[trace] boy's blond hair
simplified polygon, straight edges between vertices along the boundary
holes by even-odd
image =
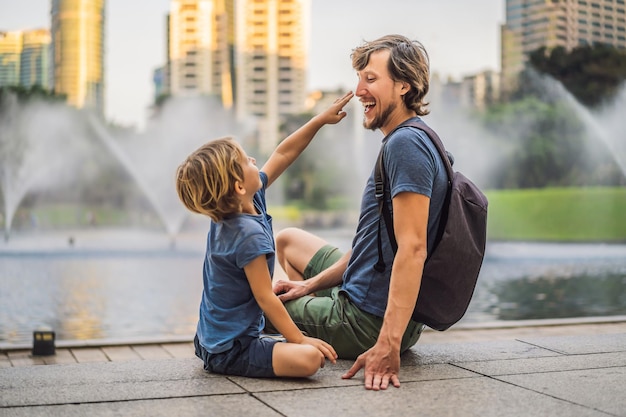
[[[227,216],[241,211],[241,202],[235,191],[235,185],[236,181],[243,182],[243,169],[241,165],[242,148],[231,136],[210,141],[193,152],[178,168],[176,174],[176,187],[179,198],[190,211],[209,216],[212,220],[217,222],[222,220]]]

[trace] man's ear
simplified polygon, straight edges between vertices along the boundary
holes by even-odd
[[[409,84],[405,82],[401,82],[401,94],[403,95],[407,93],[410,89],[411,88]]]

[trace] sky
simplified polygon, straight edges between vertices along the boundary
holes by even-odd
[[[444,79],[451,77],[456,79],[488,69],[500,71],[500,25],[504,23],[505,0],[354,0],[311,0],[311,12],[308,75],[308,90],[344,88],[351,91],[356,85],[356,75],[352,69],[349,56],[353,48],[365,41],[390,33],[398,33],[422,42],[429,54],[432,72],[437,73]],[[154,96],[152,80],[153,70],[163,65],[166,58],[166,17],[170,4],[170,0],[106,0],[105,45],[105,115],[107,119],[118,124],[143,127]],[[50,26],[50,0],[0,0],[0,31],[25,30]]]

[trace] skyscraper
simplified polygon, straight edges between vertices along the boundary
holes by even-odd
[[[606,44],[622,49],[626,49],[626,11],[625,0],[506,0],[506,22],[501,29],[501,54],[502,88],[509,91],[515,87],[517,76],[524,66],[528,53],[544,45],[549,50],[561,46],[569,50],[580,45]]]
[[[306,83],[308,32],[310,13],[310,0],[235,0],[235,37],[236,109],[239,117],[256,116],[260,121],[260,143],[262,151],[269,151],[278,142],[278,126],[283,116],[304,112],[307,98]]]
[[[168,33],[168,51],[169,93],[175,96],[204,95],[213,95],[219,97],[225,107],[232,107],[232,84],[230,80],[231,71],[226,32],[228,28],[227,21],[228,17],[225,6],[225,0],[174,0],[171,4]]]
[[[0,86],[11,86],[19,84],[20,60],[20,55],[22,48],[22,31],[13,31],[11,32],[0,32]]]
[[[38,85],[46,89],[50,89],[51,87],[49,76],[50,76],[50,50],[49,52],[51,38],[49,30],[45,29],[38,29],[36,30],[24,31],[23,36],[22,49],[20,59],[20,84],[27,87]]]
[[[307,43],[310,0],[173,0],[168,21],[168,62],[164,70],[166,79],[165,86],[174,97],[197,94],[218,96],[225,108],[234,106],[237,117],[241,119],[255,117],[259,124],[259,139],[261,151],[271,150],[278,140],[278,126],[285,115],[301,113],[306,110],[306,91]]]
[[[79,108],[87,108],[95,110],[98,114],[103,115],[104,111],[104,38],[105,16],[105,0],[52,0],[51,15],[52,61],[52,80],[55,92],[67,95],[69,104]]]

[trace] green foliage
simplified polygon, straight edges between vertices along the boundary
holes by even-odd
[[[623,218],[626,211],[626,187],[594,187],[592,188],[552,188],[521,190],[490,191],[486,193],[489,200],[488,229],[488,238],[494,240],[571,241],[626,242],[626,223]]]
[[[64,94],[56,94],[54,91],[45,89],[39,85],[34,85],[30,87],[26,87],[19,85],[14,86],[0,86],[0,104],[2,101],[1,99],[11,93],[15,94],[17,97],[19,102],[25,102],[36,99],[47,101],[55,101],[62,102],[66,101],[67,96]]]
[[[484,119],[487,128],[503,140],[497,145],[503,156],[498,170],[488,186],[494,188],[533,188],[563,186],[605,186],[626,185],[626,178],[609,149],[592,138],[581,121],[581,116],[574,109],[575,105],[567,92],[577,101],[586,107],[591,108],[613,100],[626,79],[626,52],[606,45],[579,46],[569,52],[560,46],[549,51],[543,46],[528,55],[528,67],[520,75],[518,90],[509,97],[511,101],[490,108]],[[560,88],[559,83],[566,91]]]
[[[484,122],[488,130],[501,139],[494,146],[499,149],[494,149],[500,156],[500,164],[487,184],[488,188],[500,189],[507,188],[532,188],[568,186],[617,185],[626,184],[626,180],[605,146],[593,146],[584,127],[578,118],[574,117],[570,107],[563,102],[546,103],[532,96],[528,96],[522,99],[493,107],[484,115]]]
[[[317,135],[315,139],[283,175],[286,198],[288,202],[296,202],[303,208],[308,208],[318,210],[325,210],[334,209],[338,206],[346,206],[345,199],[345,185],[349,167],[341,163],[341,152],[329,152],[328,146],[331,141],[337,145],[337,140],[342,137],[340,126],[333,126],[331,137],[321,130]],[[281,127],[282,137],[286,137],[310,120],[314,116],[310,114],[290,115]],[[343,196],[344,201],[340,202]]]
[[[162,107],[171,97],[171,95],[169,94],[163,93],[165,94],[161,94],[155,98],[155,102],[154,103],[156,107]]]
[[[110,202],[94,205],[83,202],[73,203],[65,199],[65,202],[39,202],[34,208],[22,206],[18,211],[12,225],[12,230],[49,230],[80,227],[107,227],[118,226],[149,227],[157,229],[162,227],[157,216],[146,211],[141,213],[126,209]]]
[[[548,52],[544,46],[530,53],[528,59],[531,66],[541,73],[547,74],[559,81],[583,104],[589,107],[593,107],[613,98],[621,85],[626,79],[626,52],[607,45],[600,44],[592,46],[579,46],[568,52],[562,47],[555,48]]]

